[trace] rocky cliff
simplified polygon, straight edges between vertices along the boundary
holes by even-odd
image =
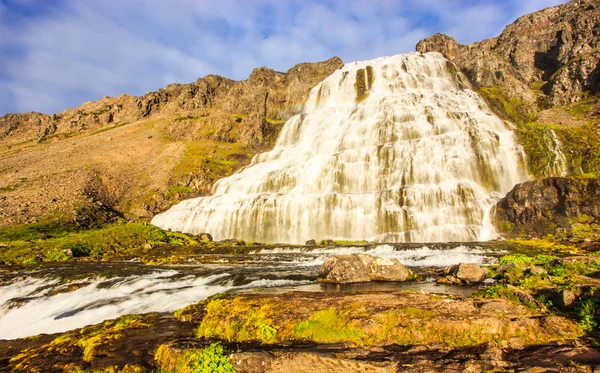
[[[494,217],[496,224],[502,231],[514,236],[522,235],[536,237],[577,228],[581,229],[586,225],[600,224],[600,178],[590,177],[576,177],[571,178],[557,177],[517,184],[496,206]]]
[[[600,85],[600,0],[575,0],[559,6],[545,9],[519,18],[512,24],[507,26],[500,36],[468,45],[461,45],[451,37],[441,34],[437,34],[418,43],[417,50],[422,52],[439,51],[461,68],[476,88],[487,87],[499,87],[503,93],[533,106],[539,105],[543,107],[561,105],[582,100],[586,93],[598,93]]]
[[[541,177],[600,172],[600,105],[597,98],[600,85],[600,0],[575,0],[562,5],[542,10],[522,17],[506,27],[500,36],[468,45],[461,45],[449,36],[438,34],[418,42],[417,51],[438,51],[457,64],[494,111],[500,116],[516,125],[516,134],[527,155],[529,170],[533,176]]]
[[[107,97],[58,114],[48,115],[37,113],[11,114],[0,117],[0,225],[30,222],[51,218],[72,218],[84,225],[97,218],[104,219],[115,214],[121,214],[133,219],[150,216],[181,199],[208,193],[213,182],[247,163],[251,156],[271,145],[285,120],[300,111],[312,87],[344,64],[338,57],[323,62],[298,64],[284,74],[262,67],[254,70],[246,81],[235,81],[212,74],[189,84],[174,84],[139,97],[121,95],[115,98]]]

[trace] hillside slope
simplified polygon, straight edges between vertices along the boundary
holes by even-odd
[[[172,84],[156,92],[151,92],[139,97],[124,95],[114,98],[106,97],[54,115],[36,113],[10,114],[0,118],[0,226],[38,221],[50,218],[75,219],[82,227],[118,214],[134,219],[150,217],[178,200],[208,193],[214,181],[231,173],[248,162],[251,156],[272,144],[285,120],[299,112],[312,87],[344,64],[338,57],[323,62],[299,64],[283,74],[263,67],[255,69],[246,81],[235,81],[213,75],[206,76],[190,84]]]

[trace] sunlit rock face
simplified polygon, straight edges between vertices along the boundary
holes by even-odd
[[[152,223],[162,228],[191,233],[210,232],[216,239],[241,238],[248,241],[301,243],[309,239],[335,238],[348,240],[363,239],[397,242],[469,241],[488,238],[492,231],[486,222],[490,207],[516,184],[527,179],[521,152],[510,129],[504,122],[493,114],[454,65],[438,53],[412,53],[347,64],[312,89],[303,113],[286,122],[272,151],[256,155],[250,165],[236,173],[215,183],[212,196],[186,200],[154,218]]]

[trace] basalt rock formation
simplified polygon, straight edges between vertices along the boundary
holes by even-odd
[[[312,87],[343,65],[339,58],[335,57],[323,62],[298,64],[285,74],[262,67],[254,69],[247,80],[235,81],[214,75],[209,75],[189,84],[174,84],[139,97],[121,95],[115,98],[106,97],[54,115],[35,113],[11,114],[0,117],[0,226],[37,221],[55,217],[70,218],[79,215],[104,216],[98,213],[98,207],[114,215],[121,214],[132,218],[149,217],[183,198],[207,194],[214,181],[233,172],[247,163],[253,154],[273,143],[284,121],[300,111]],[[90,216],[82,216],[78,220],[85,221]]]
[[[487,87],[499,87],[507,96],[517,98],[530,105],[553,106],[579,101],[584,97],[583,92],[597,93],[600,88],[600,0],[577,0],[558,6],[546,9],[521,17],[506,27],[500,36],[467,45],[461,45],[451,37],[441,34],[437,34],[418,43],[417,50],[423,52],[438,51],[458,65],[476,88]],[[540,88],[543,95],[537,96]]]

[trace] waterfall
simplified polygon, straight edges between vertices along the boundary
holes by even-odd
[[[215,183],[212,196],[185,200],[153,219],[152,223],[162,228],[191,233],[210,232],[216,239],[241,238],[248,241],[302,243],[309,239],[367,239],[384,242],[474,241],[483,231],[484,217],[491,206],[517,183],[527,180],[520,148],[516,143],[513,133],[504,122],[493,114],[454,65],[438,53],[411,53],[346,64],[312,89],[302,114],[294,116],[286,122],[272,150],[255,156],[249,166]]]

